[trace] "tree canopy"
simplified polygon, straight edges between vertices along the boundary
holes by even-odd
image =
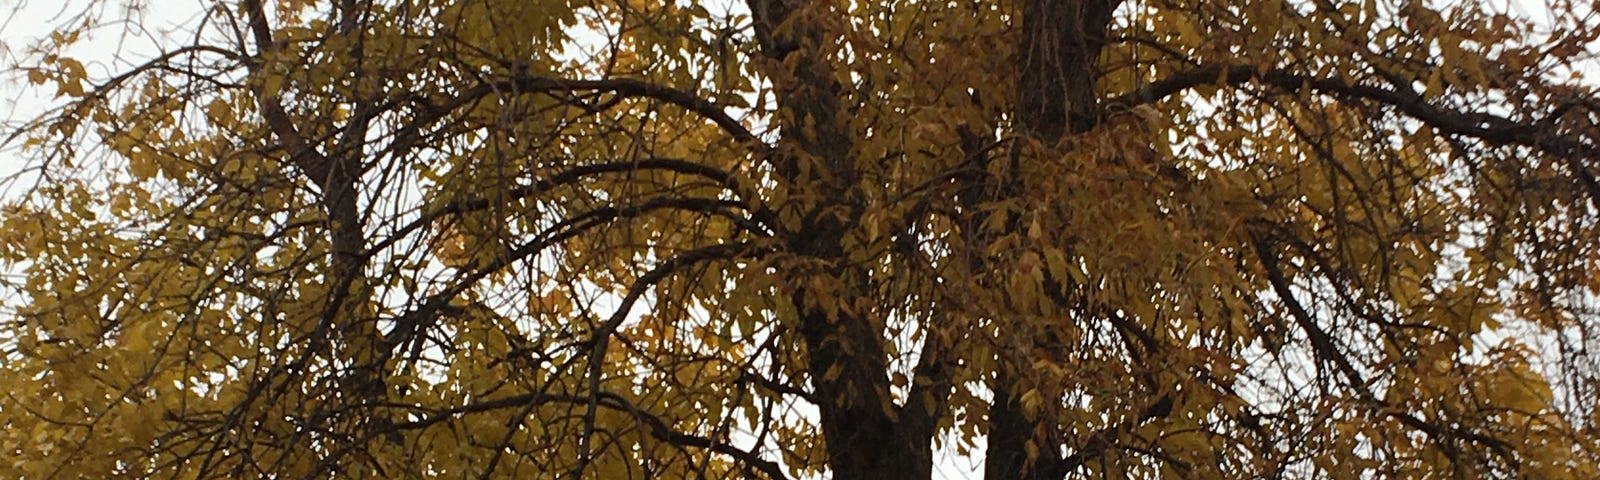
[[[1600,24],[1593,4],[1563,0],[1520,6],[1480,0],[1003,0],[999,1],[699,0],[246,0],[209,2],[143,56],[92,57],[156,21],[158,2],[98,0],[69,5],[6,71],[56,97],[58,109],[7,131],[6,152],[26,159],[0,210],[0,386],[0,478],[935,478],[935,460],[966,458],[989,480],[1087,478],[1600,478],[1600,181]]]

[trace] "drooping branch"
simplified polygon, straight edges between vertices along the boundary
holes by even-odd
[[[723,215],[750,233],[760,235],[772,232],[775,215],[767,206],[754,201],[758,194],[735,174],[713,166],[674,158],[651,157],[637,160],[607,162],[574,166],[545,177],[537,178],[529,185],[520,185],[497,193],[496,201],[520,200],[549,192],[560,187],[573,185],[598,175],[635,172],[645,170],[660,170],[704,177],[726,188],[739,198],[744,199],[744,205],[728,205],[753,209],[749,216]],[[487,199],[468,199],[450,202],[423,213],[419,218],[392,232],[388,237],[375,243],[369,250],[375,252],[388,248],[409,234],[445,217],[492,208],[494,203]],[[724,209],[715,209],[712,213],[725,213]]]
[[[714,123],[737,142],[749,147],[760,157],[767,156],[768,146],[761,139],[718,105],[691,92],[643,80],[628,78],[588,79],[570,79],[522,74],[517,74],[506,78],[490,78],[440,102],[433,102],[420,98],[411,99],[420,104],[417,115],[397,130],[396,138],[414,138],[417,132],[464,107],[500,92],[514,92],[551,95],[582,92],[605,92],[628,98],[646,98],[681,107]]]
[[[1393,418],[1410,427],[1424,433],[1454,459],[1459,453],[1453,442],[1462,439],[1485,446],[1507,461],[1514,463],[1518,460],[1505,441],[1471,430],[1467,426],[1456,424],[1441,424],[1425,420],[1391,404],[1372,391],[1373,387],[1351,362],[1346,349],[1342,349],[1332,335],[1322,328],[1309,310],[1296,299],[1290,279],[1279,265],[1279,255],[1272,239],[1265,230],[1251,233],[1252,249],[1263,267],[1272,289],[1311,344],[1315,359],[1333,364],[1349,389],[1378,413]]]
[[[703,247],[678,254],[662,262],[634,281],[610,317],[591,334],[587,374],[590,397],[583,416],[584,430],[579,439],[579,454],[578,463],[571,474],[574,479],[579,478],[592,458],[591,448],[596,426],[596,414],[602,392],[601,383],[604,373],[603,368],[611,337],[631,313],[635,304],[658,283],[675,274],[681,269],[707,261],[729,259],[751,253],[753,246],[747,243],[729,243]]]
[[[1292,286],[1280,267],[1278,257],[1269,241],[1261,234],[1252,235],[1252,246],[1257,258],[1262,264],[1273,291],[1289,311],[1291,316],[1308,337],[1318,358],[1334,365],[1345,379],[1349,387],[1365,396],[1369,396],[1367,380],[1341,352],[1340,348],[1333,338],[1318,325],[1310,313],[1296,298]]]
[[[646,200],[633,205],[600,207],[571,217],[547,228],[529,240],[482,266],[462,273],[440,292],[431,295],[417,306],[395,318],[396,325],[384,338],[385,351],[391,351],[402,345],[419,340],[417,333],[431,326],[437,314],[457,297],[479,281],[508,267],[534,257],[572,238],[620,219],[632,218],[663,210],[682,210],[698,212],[714,211],[731,206],[732,202],[724,200],[674,197],[663,197]],[[419,343],[412,345],[413,350],[422,347]]]
[[[388,431],[418,430],[471,415],[549,404],[584,405],[593,404],[601,408],[626,413],[644,425],[651,436],[658,440],[675,446],[705,449],[718,454],[725,455],[762,473],[770,479],[784,480],[788,478],[779,464],[764,458],[758,453],[710,438],[678,431],[674,429],[664,420],[635,406],[619,395],[609,392],[601,392],[597,395],[568,395],[544,393],[528,393],[478,401],[459,406],[429,412],[409,421],[397,422],[389,427]]]
[[[1520,122],[1495,113],[1454,111],[1436,106],[1402,80],[1394,81],[1387,87],[1375,86],[1351,80],[1319,77],[1278,69],[1262,70],[1258,67],[1243,65],[1226,66],[1212,65],[1175,74],[1113,99],[1108,104],[1128,107],[1157,102],[1197,87],[1208,85],[1234,86],[1255,83],[1267,85],[1286,91],[1309,90],[1350,101],[1369,102],[1394,108],[1444,134],[1478,139],[1491,146],[1517,146],[1531,148],[1561,160],[1589,194],[1591,203],[1600,208],[1600,180],[1586,163],[1600,162],[1600,138],[1587,138],[1557,133],[1548,125]],[[1574,105],[1595,105],[1595,99],[1573,99],[1546,112],[1545,119],[1555,119]]]

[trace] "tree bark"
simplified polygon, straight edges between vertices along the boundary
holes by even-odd
[[[771,160],[792,197],[807,198],[798,223],[784,232],[789,250],[797,256],[816,260],[826,271],[820,274],[835,290],[823,293],[802,284],[792,295],[801,335],[807,348],[807,365],[819,408],[830,468],[834,479],[930,478],[932,469],[931,444],[935,422],[910,421],[892,400],[882,333],[865,317],[839,305],[821,305],[820,298],[844,304],[862,294],[863,272],[844,266],[844,236],[860,213],[858,173],[850,152],[855,141],[841,112],[842,88],[820,50],[827,38],[819,22],[804,16],[825,14],[826,5],[794,0],[750,0],[758,40],[766,56],[789,69],[772,74],[779,104],[780,146]],[[1018,68],[1016,118],[1020,133],[1031,142],[1053,148],[1069,134],[1088,131],[1100,118],[1094,67],[1117,0],[1025,0]],[[1017,379],[1013,369],[1026,366],[1004,365],[991,386],[996,393],[990,413],[989,449],[985,475],[991,479],[1057,479],[1066,473],[1060,435],[1055,427],[1025,414],[1015,400]],[[989,177],[978,189],[1002,196],[1019,195],[1020,179]],[[1030,462],[1025,452],[1030,441],[1039,448],[1039,458]],[[979,199],[969,195],[962,201],[974,209]]]
[[[1069,134],[1082,133],[1094,127],[1100,116],[1100,105],[1095,87],[1098,79],[1094,64],[1100,55],[1112,14],[1121,0],[1024,0],[1018,56],[1015,117],[1023,142],[1019,149],[1038,144],[1046,152],[1054,151]],[[1018,401],[1019,379],[1012,369],[1026,369],[1029,365],[1010,365],[1002,357],[999,371],[991,385],[994,395],[990,411],[985,479],[994,480],[1025,479],[1057,479],[1067,474],[1067,465],[1061,451],[1064,441],[1059,428],[1049,419],[1032,417],[1025,412]],[[1013,178],[997,179],[1013,193],[1021,188],[1016,166],[1006,170]],[[1037,458],[1029,460],[1027,446],[1032,441],[1037,449]],[[1021,151],[1017,149],[1011,159],[1020,162]],[[1040,348],[1053,349],[1061,346],[1045,344]]]
[[[797,206],[798,224],[784,225],[783,232],[789,253],[820,266],[821,271],[796,272],[796,285],[791,298],[796,311],[814,397],[819,400],[820,419],[833,480],[931,477],[931,440],[935,422],[903,421],[890,391],[889,369],[881,326],[849,306],[864,295],[865,271],[847,261],[843,238],[858,222],[863,210],[857,166],[851,152],[855,140],[840,106],[844,93],[833,68],[821,51],[828,38],[816,16],[831,14],[826,3],[797,0],[750,0],[757,37],[764,54],[776,64],[789,67],[771,74],[779,107],[780,145],[772,159],[780,180]]]

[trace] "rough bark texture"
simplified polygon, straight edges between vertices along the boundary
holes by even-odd
[[[773,78],[777,93],[782,140],[772,159],[781,180],[791,189],[791,197],[810,198],[797,223],[784,233],[790,252],[821,265],[823,277],[839,288],[824,295],[844,303],[861,295],[862,271],[844,265],[843,238],[860,213],[857,169],[850,152],[854,141],[841,111],[842,88],[821,51],[828,38],[813,16],[826,15],[827,4],[794,0],[750,0],[757,35],[766,56],[791,68]],[[930,478],[934,420],[928,411],[941,411],[949,387],[940,371],[938,345],[926,344],[918,373],[933,373],[914,387],[906,409],[893,405],[883,334],[867,317],[817,301],[818,293],[801,287],[793,293],[799,329],[807,349],[807,361],[834,479]],[[1115,1],[1099,0],[1060,1],[1028,0],[1024,3],[1018,73],[1017,126],[1032,143],[1051,147],[1068,135],[1092,128],[1098,116],[1094,68]],[[986,475],[990,479],[1061,478],[1067,463],[1059,448],[1061,437],[1052,426],[1025,415],[1015,400],[1015,375],[1002,370],[995,381]],[[960,202],[974,210],[987,197],[1017,195],[1017,179],[987,177],[973,180]],[[1030,462],[1025,452],[1029,441],[1040,441],[1040,458]],[[982,270],[984,261],[974,256],[972,268]],[[976,233],[981,220],[967,228]],[[971,160],[986,162],[981,153]],[[1014,364],[1002,369],[1025,368]]]
[[[1039,141],[1058,142],[1069,132],[1083,132],[1093,127],[1098,118],[1099,105],[1095,88],[1097,77],[1094,64],[1102,49],[1112,13],[1121,0],[1024,0],[1021,39],[1019,44],[1016,121],[1021,131]]]
[[[1080,133],[1093,127],[1099,117],[1099,106],[1095,88],[1097,79],[1094,64],[1100,53],[1112,13],[1120,2],[1116,0],[1025,0],[1023,5],[1022,30],[1018,53],[1016,123],[1026,142],[1050,148],[1057,146],[1070,133]],[[1060,450],[1064,440],[1057,426],[1025,414],[1018,400],[1017,376],[1009,370],[1029,367],[1021,364],[1009,364],[1002,358],[1000,371],[991,387],[995,393],[989,416],[989,429],[985,477],[991,480],[1060,478],[1066,474],[1068,463]],[[1030,462],[1025,447],[1033,440],[1038,450],[1037,458]],[[1000,179],[1005,184],[1016,184],[1018,179]]]
[[[824,293],[801,287],[792,294],[814,394],[820,400],[819,409],[833,479],[930,478],[932,422],[901,422],[892,397],[883,335],[870,319],[839,305],[860,297],[864,279],[860,267],[847,265],[842,239],[861,215],[858,171],[850,152],[854,141],[841,109],[842,88],[821,51],[827,39],[818,21],[802,17],[827,15],[828,5],[814,1],[752,0],[750,5],[762,50],[770,59],[793,67],[773,80],[779,104],[780,145],[772,161],[791,198],[802,198],[798,222],[783,231],[789,252],[818,266],[822,271],[800,273],[817,276],[835,289]]]

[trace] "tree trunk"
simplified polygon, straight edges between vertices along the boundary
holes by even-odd
[[[844,235],[857,224],[863,210],[857,166],[851,152],[854,140],[841,107],[843,92],[832,67],[820,52],[828,38],[819,22],[801,17],[827,15],[823,4],[778,0],[750,0],[757,36],[766,57],[792,68],[773,73],[782,138],[772,161],[796,208],[797,224],[784,225],[783,232],[789,252],[818,266],[822,271],[795,272],[792,302],[799,315],[798,328],[806,349],[807,366],[819,413],[833,480],[904,478],[930,478],[932,469],[931,442],[935,421],[905,421],[891,394],[884,335],[871,319],[847,306],[865,295],[865,270],[849,264],[843,243]]]
[[[1017,97],[1015,120],[1025,142],[1017,149],[1030,148],[1034,142],[1048,152],[1057,149],[1068,134],[1086,132],[1099,120],[1099,105],[1095,88],[1097,77],[1094,64],[1104,46],[1106,29],[1119,0],[1024,0],[1017,68]],[[992,480],[1027,479],[1058,479],[1068,473],[1061,450],[1065,441],[1051,419],[1031,418],[1018,403],[1018,377],[1006,369],[1026,369],[1028,365],[1008,364],[1003,357],[995,380],[991,385],[995,397],[990,411],[985,478]],[[1020,178],[998,179],[1008,187],[1001,191],[1019,191]],[[1038,450],[1037,457],[1030,462],[1026,447],[1031,441]],[[1037,348],[1058,349],[1063,347],[1046,343]],[[1011,158],[1020,161],[1022,151],[1016,150]],[[1012,176],[1019,169],[1006,169]]]
[[[843,237],[860,213],[857,168],[850,154],[854,139],[841,112],[842,89],[820,50],[827,37],[818,22],[795,16],[822,15],[823,5],[804,5],[800,1],[750,0],[757,37],[766,56],[793,69],[774,73],[782,139],[772,161],[791,198],[810,198],[798,214],[799,222],[784,231],[790,253],[817,261],[826,271],[817,273],[828,291],[814,291],[807,281],[792,293],[814,393],[819,401],[820,418],[833,479],[930,478],[932,469],[931,450],[934,423],[906,418],[910,412],[893,405],[882,334],[868,318],[838,306],[862,295],[863,272],[844,265]],[[1105,0],[1025,0],[1018,65],[1016,120],[1024,137],[1048,148],[1057,145],[1068,133],[1086,131],[1099,119],[1093,65],[1104,43],[1104,33],[1117,2]],[[987,479],[1058,478],[1065,474],[1059,434],[1053,426],[1027,416],[1015,401],[1016,375],[1002,370],[993,386],[996,402],[991,406]],[[1019,195],[1020,182],[1013,178],[988,178],[985,190],[1003,195]],[[1039,448],[1039,458],[1030,463],[1025,452],[1030,441]],[[1025,368],[1002,363],[1002,369]]]

